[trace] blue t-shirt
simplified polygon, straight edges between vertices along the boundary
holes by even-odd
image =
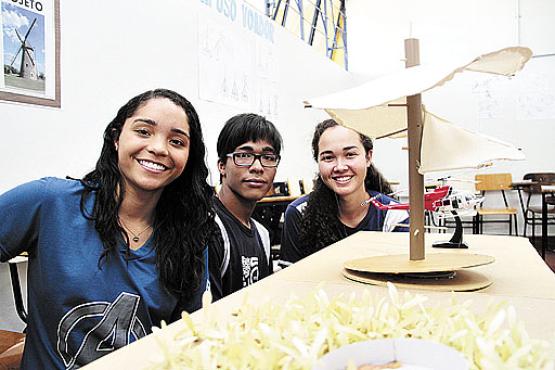
[[[77,368],[142,337],[150,332],[153,325],[159,326],[161,320],[170,321],[183,309],[192,311],[200,307],[202,293],[206,286],[206,276],[201,287],[191,300],[189,307],[178,307],[178,300],[161,284],[155,262],[156,254],[152,237],[139,250],[129,250],[130,256],[126,257],[127,247],[121,238],[118,252],[112,252],[99,263],[103,245],[92,221],[84,217],[80,208],[80,202],[84,187],[79,181],[44,178],[20,186],[0,196],[0,261],[6,261],[24,251],[29,252],[28,271],[28,327],[22,365],[22,369],[62,369]],[[86,201],[85,207],[91,214],[95,197],[94,192]]]
[[[299,236],[301,226],[302,214],[307,204],[310,194],[307,194],[290,203],[286,209],[284,218],[285,218],[282,234],[280,252],[280,266],[287,266],[305,257],[305,253],[300,249]],[[380,210],[370,204],[367,214],[355,228],[351,228],[345,225],[344,226],[346,237],[358,231],[404,231],[408,229],[401,227],[396,227],[401,223],[405,224],[408,223],[409,213],[404,210]],[[385,205],[396,201],[387,196],[371,190],[368,194],[372,197],[379,195],[379,201]]]

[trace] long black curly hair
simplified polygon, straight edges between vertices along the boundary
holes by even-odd
[[[204,272],[203,254],[209,239],[213,236],[215,223],[212,202],[213,191],[207,182],[208,171],[205,161],[206,150],[198,115],[190,102],[178,93],[163,88],[145,92],[133,98],[120,108],[116,116],[105,128],[103,148],[94,170],[83,177],[80,182],[86,187],[81,199],[81,210],[85,216],[93,221],[103,243],[103,251],[99,261],[100,268],[104,259],[109,257],[110,253],[117,251],[117,241],[120,235],[126,235],[118,220],[118,212],[125,194],[125,189],[121,174],[118,168],[118,157],[114,143],[118,139],[126,120],[151,99],[168,99],[185,110],[190,130],[190,153],[185,169],[181,175],[165,187],[155,209],[153,229],[156,252],[156,264],[162,284],[184,304],[199,286]],[[85,209],[85,201],[92,193],[96,194],[92,214]],[[127,246],[129,252],[129,241],[126,237]]]
[[[300,246],[307,256],[321,249],[342,239],[347,236],[345,230],[338,217],[339,210],[337,196],[334,191],[327,187],[319,175],[315,181],[314,190],[310,193],[307,204],[303,212],[302,217],[299,238]],[[371,190],[386,194],[392,192],[390,184],[376,168],[372,163],[367,169],[364,183],[366,192]],[[327,129],[339,125],[336,121],[329,119],[317,124],[312,141],[313,159],[318,162],[319,142],[322,135]],[[366,153],[370,152],[373,148],[373,141],[367,136],[359,133],[361,142]]]

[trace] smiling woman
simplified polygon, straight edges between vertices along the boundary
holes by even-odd
[[[29,253],[28,278],[28,302],[29,310],[27,334],[22,369],[61,369],[79,367],[148,334],[152,326],[179,318],[183,309],[190,312],[200,308],[202,294],[207,286],[207,245],[216,228],[212,207],[212,190],[206,182],[208,171],[204,161],[205,150],[200,123],[194,107],[184,97],[170,90],[158,89],[138,95],[125,104],[105,129],[103,147],[95,169],[80,180],[47,178],[22,185],[0,196],[0,260],[5,261],[24,251]]]
[[[408,222],[408,213],[404,211],[382,211],[362,202],[379,194],[386,204],[395,201],[383,194],[392,193],[390,185],[372,163],[373,144],[371,139],[355,131],[339,125],[331,119],[318,124],[313,135],[312,146],[314,160],[318,162],[319,174],[313,191],[291,203],[286,209],[281,248],[281,265],[285,267],[311,254],[360,230],[377,231],[395,231],[395,225]]]
[[[115,140],[114,144],[118,153],[118,165],[126,190],[131,191],[136,195],[145,192],[157,200],[165,186],[172,182],[183,172],[189,156],[189,145],[190,129],[187,116],[184,110],[170,100],[165,98],[150,99],[125,121],[119,137]]]

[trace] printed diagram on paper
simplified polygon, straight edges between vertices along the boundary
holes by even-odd
[[[245,30],[231,26],[226,27],[210,19],[203,19],[199,24],[198,36],[199,76],[198,86],[200,99],[233,106],[239,109],[251,111],[267,116],[276,116],[278,112],[277,68],[274,56],[273,45],[266,40],[258,38]]]

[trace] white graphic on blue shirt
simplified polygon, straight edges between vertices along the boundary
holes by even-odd
[[[107,302],[91,302],[74,307],[60,321],[57,332],[57,349],[67,370],[93,361],[112,351],[128,344],[132,341],[143,337],[147,334],[143,325],[136,314],[141,297],[138,295],[122,292],[113,303]],[[97,322],[100,317],[100,321],[81,338],[75,337],[84,330],[77,325],[86,325],[85,321],[92,318]]]
[[[242,264],[243,277],[242,282],[244,287],[251,285],[259,280],[259,264],[258,257],[249,257],[241,256]]]

